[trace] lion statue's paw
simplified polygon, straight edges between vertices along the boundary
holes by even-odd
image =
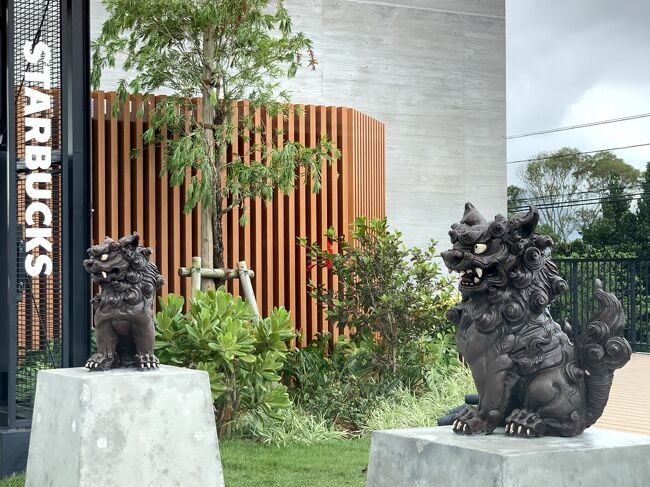
[[[160,367],[160,362],[158,358],[152,353],[148,353],[144,354],[135,354],[135,367],[140,370],[151,369],[156,369]]]
[[[477,434],[491,434],[494,428],[489,421],[481,417],[477,409],[468,406],[458,414],[457,418],[453,425],[453,430],[455,433],[468,435]]]
[[[113,368],[120,367],[120,362],[119,358],[117,354],[111,353],[103,354],[105,353],[98,352],[91,356],[87,361],[85,365],[86,368],[92,371],[102,371],[107,370]]]
[[[541,418],[534,412],[524,409],[514,409],[506,419],[506,425],[505,432],[507,436],[534,437],[543,436],[545,427]]]

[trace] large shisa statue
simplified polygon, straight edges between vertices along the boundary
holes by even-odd
[[[631,355],[631,347],[623,337],[624,317],[622,306],[613,294],[605,292],[599,280],[594,281],[594,296],[599,304],[599,310],[584,327],[574,345],[569,338],[570,326],[558,324],[550,314],[548,305],[568,287],[545,252],[552,244],[552,239],[534,232],[540,216],[536,207],[508,219],[500,215],[488,223],[471,203],[466,203],[464,217],[449,232],[454,247],[441,254],[448,268],[459,273],[462,301],[448,312],[448,318],[457,326],[456,341],[460,352],[470,367],[480,398],[478,407],[465,407],[454,423],[454,431],[461,434],[491,434],[497,426],[505,425],[507,435],[530,437],[537,436],[572,436],[580,434],[600,417],[608,400],[614,370],[626,364]]]

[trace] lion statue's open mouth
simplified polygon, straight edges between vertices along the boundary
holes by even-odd
[[[488,223],[471,203],[466,203],[464,217],[449,232],[453,248],[441,254],[449,270],[459,273],[462,301],[448,312],[448,318],[457,326],[456,339],[459,350],[470,367],[480,398],[479,407],[467,407],[454,422],[454,431],[465,434],[492,433],[497,426],[505,425],[507,434],[527,437],[544,435],[571,436],[579,434],[599,418],[607,401],[614,369],[622,367],[630,358],[631,348],[623,337],[624,317],[621,304],[614,295],[604,292],[600,281],[596,281],[594,295],[601,308],[584,328],[575,345],[569,340],[570,324],[561,326],[550,316],[548,305],[568,287],[546,252],[554,242],[548,237],[534,233],[540,215],[535,207],[508,219],[499,215]]]
[[[96,330],[97,352],[86,362],[86,367],[91,370],[106,370],[111,368],[132,366],[141,369],[158,368],[159,362],[154,353],[154,327],[152,309],[152,301],[156,291],[164,284],[164,280],[150,260],[151,249],[139,246],[139,235],[135,233],[115,241],[107,237],[102,244],[91,247],[88,251],[89,258],[83,261],[84,268],[91,274],[93,280],[100,286],[101,290],[93,299],[94,307],[94,322]]]

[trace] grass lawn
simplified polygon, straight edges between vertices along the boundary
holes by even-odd
[[[24,476],[20,476],[18,477],[13,477],[8,479],[2,480],[0,480],[0,487],[23,487],[24,485]]]
[[[349,487],[364,486],[366,477],[363,470],[367,466],[370,442],[369,438],[354,440],[341,440],[309,446],[295,445],[284,447],[262,446],[259,444],[242,441],[222,442],[221,451],[226,487],[320,486],[337,485]]]
[[[223,441],[220,445],[226,487],[322,486],[327,485],[338,485],[348,487],[365,486],[365,474],[363,470],[367,465],[370,442],[369,438],[354,440],[342,440],[310,446],[296,445],[285,447],[264,446],[257,443],[242,441]],[[11,478],[0,482],[0,487],[24,487],[24,477]]]

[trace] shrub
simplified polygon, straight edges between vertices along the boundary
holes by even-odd
[[[290,403],[286,386],[278,384],[280,377],[278,372],[282,367],[288,351],[286,342],[294,337],[288,312],[283,308],[274,309],[270,317],[257,320],[246,302],[221,289],[199,292],[191,300],[188,314],[183,314],[184,297],[169,294],[166,300],[160,299],[160,310],[156,315],[156,352],[162,363],[192,368],[206,371],[209,375],[220,438],[230,434],[233,421],[245,413],[263,417],[274,417],[278,410],[289,407]]]
[[[347,327],[350,331],[351,339],[356,342],[374,343],[372,350],[375,368],[395,373],[399,364],[398,357],[400,348],[424,336],[430,336],[449,326],[445,316],[446,311],[456,300],[457,294],[451,281],[443,275],[434,259],[436,242],[432,241],[426,251],[415,248],[408,249],[403,245],[400,232],[389,230],[385,219],[368,220],[362,217],[355,220],[351,232],[350,242],[330,229],[327,234],[329,245],[325,250],[314,244],[308,245],[304,239],[300,242],[307,247],[311,261],[318,265],[330,268],[338,283],[338,291],[311,284],[312,295],[326,308],[328,322],[342,330]]]
[[[371,411],[378,407],[383,400],[392,396],[396,391],[407,390],[414,394],[423,394],[439,388],[438,383],[456,370],[460,364],[451,334],[439,332],[434,337],[424,337],[402,347],[398,355],[399,366],[395,374],[378,373],[373,364],[375,341],[369,340],[356,343],[341,336],[332,347],[329,334],[318,335],[307,347],[290,352],[282,372],[284,383],[288,385],[290,396],[297,406],[314,415],[322,416],[331,424],[345,429],[352,434],[358,434],[364,429]]]
[[[437,376],[437,380],[431,383],[431,390],[421,395],[416,395],[410,390],[403,387],[396,389],[392,395],[381,399],[373,410],[368,413],[364,429],[364,434],[381,429],[405,428],[418,427],[432,427],[437,426],[437,418],[446,414],[452,408],[464,403],[464,395],[476,391],[470,370],[463,366],[456,366],[446,374]]]
[[[308,413],[295,406],[279,411],[277,417],[267,418],[262,422],[258,416],[249,415],[242,417],[236,424],[234,433],[246,438],[254,439],[267,444],[278,446],[286,446],[292,444],[301,444],[310,445],[345,438],[346,432],[334,426],[322,415]]]

